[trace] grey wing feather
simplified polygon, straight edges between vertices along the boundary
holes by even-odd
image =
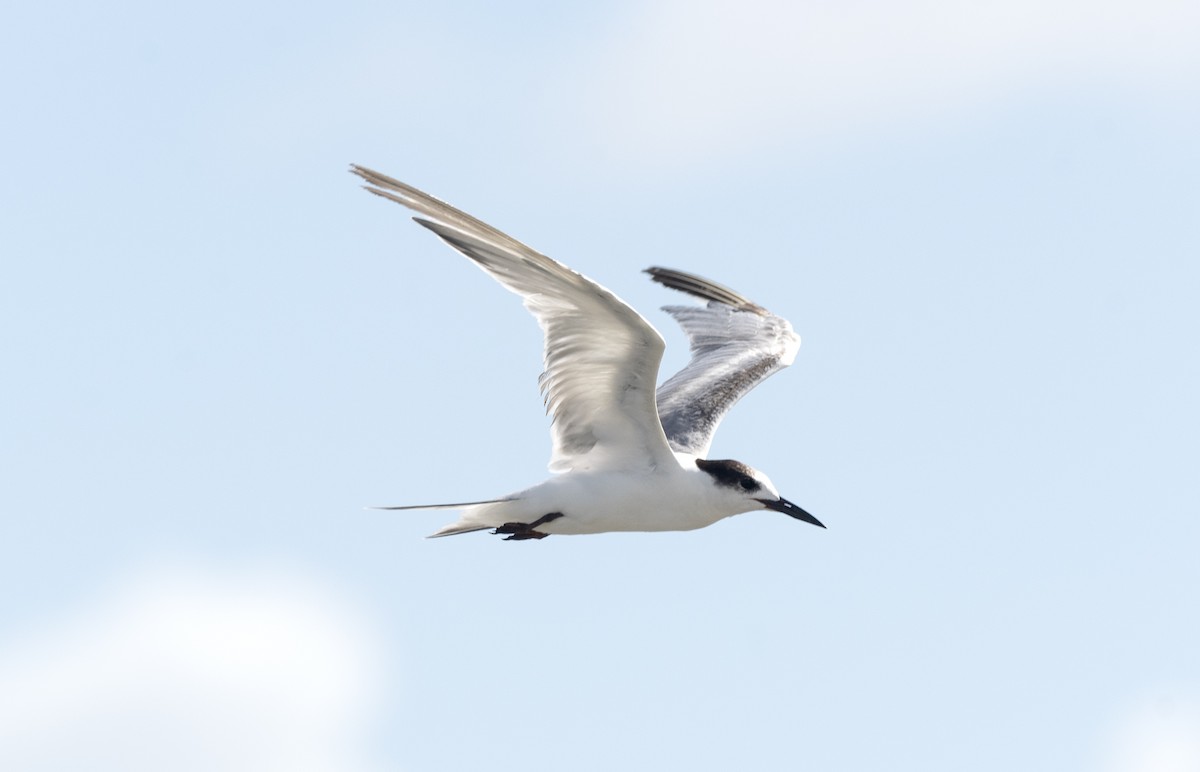
[[[367,191],[419,212],[415,220],[482,268],[505,287],[521,296],[527,309],[536,317],[545,334],[544,369],[540,382],[553,421],[551,470],[641,468],[676,462],[656,416],[654,386],[664,346],[662,338],[639,314],[602,286],[477,219],[413,187],[375,171],[354,164],[350,170],[368,183]]]
[[[706,306],[670,306],[663,308],[676,319],[689,337],[692,356],[688,365],[657,388],[656,398],[661,422],[673,450],[703,457],[707,455],[715,431],[725,414],[739,399],[772,374],[792,363],[801,342],[788,322],[730,289],[697,276],[664,268],[651,268],[646,271],[654,281],[709,301]]]

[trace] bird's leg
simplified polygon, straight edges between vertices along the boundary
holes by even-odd
[[[498,535],[507,534],[506,540],[517,540],[542,539],[549,535],[535,530],[539,526],[562,517],[564,513],[558,512],[551,512],[540,517],[531,523],[508,522],[494,529],[492,533]]]

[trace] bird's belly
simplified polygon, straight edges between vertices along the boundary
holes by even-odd
[[[693,481],[652,475],[635,477],[607,475],[569,475],[562,478],[554,479],[528,492],[529,497],[521,503],[532,505],[533,511],[542,514],[561,512],[563,516],[538,527],[539,531],[549,534],[587,534],[614,531],[671,531],[690,530],[708,526],[727,515],[711,511],[702,492],[693,490],[685,483]]]

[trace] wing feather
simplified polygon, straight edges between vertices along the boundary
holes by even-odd
[[[509,290],[521,296],[527,309],[535,316],[544,333],[544,370],[539,381],[552,422],[551,470],[642,468],[676,462],[657,415],[654,389],[665,344],[657,331],[640,315],[604,287],[475,218],[419,190],[380,173],[355,165],[350,170],[370,184],[365,189],[424,215],[414,219],[479,266]]]
[[[656,267],[647,270],[654,281],[707,300],[706,306],[669,306],[664,308],[683,328],[689,339],[692,357],[687,365],[660,386],[657,392],[657,404],[664,431],[673,450],[706,457],[715,432],[722,418],[737,401],[768,377],[792,363],[801,342],[788,322],[730,289],[692,274]]]

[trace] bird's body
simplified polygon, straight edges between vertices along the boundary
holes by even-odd
[[[458,504],[394,507],[387,509],[462,509],[461,519],[431,535],[444,536],[487,529],[515,540],[540,539],[551,534],[586,534],[616,531],[678,531],[702,528],[728,516],[756,509],[772,509],[820,526],[814,517],[780,496],[766,476],[738,461],[706,459],[713,432],[728,409],[756,384],[793,361],[800,342],[788,322],[726,288],[693,275],[662,268],[648,269],[654,281],[709,301],[706,306],[666,307],[689,335],[693,357],[684,369],[655,389],[664,343],[657,331],[633,309],[603,287],[478,220],[410,186],[366,168],[353,166],[351,170],[369,183],[367,190],[419,212],[415,219],[523,299],[545,334],[545,369],[540,381],[553,420],[551,470],[559,473],[543,483],[496,500]]]
[[[587,534],[614,531],[685,531],[704,527],[745,510],[745,500],[740,496],[731,496],[719,487],[711,484],[711,478],[695,464],[695,457],[677,453],[677,462],[656,468],[634,471],[588,470],[556,475],[539,484],[502,500],[465,507],[460,521],[432,535],[439,536],[498,527],[508,523],[530,523],[547,514],[559,512],[564,515],[537,526],[536,531],[543,534]]]

